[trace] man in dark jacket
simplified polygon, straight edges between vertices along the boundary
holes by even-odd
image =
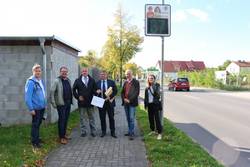
[[[139,81],[133,78],[131,70],[127,70],[125,73],[127,79],[124,84],[122,90],[121,94],[122,100],[122,105],[124,105],[125,113],[126,111],[126,116],[128,124],[128,133],[124,135],[126,136],[129,136],[129,139],[132,140],[134,139],[134,127],[136,106],[138,106],[138,98],[140,91],[140,86]]]
[[[106,113],[108,113],[110,130],[111,132],[111,136],[115,138],[117,138],[117,136],[115,134],[115,126],[114,113],[115,101],[115,97],[117,93],[117,88],[115,83],[113,80],[107,79],[107,72],[105,71],[101,71],[100,74],[100,79],[97,83],[97,92],[99,96],[105,99],[105,102],[103,108],[98,108],[99,110],[99,114],[101,123],[101,127],[102,131],[101,137],[104,137],[106,134]],[[108,97],[105,93],[108,89],[112,90],[110,95]]]
[[[81,133],[81,137],[85,137],[87,134],[87,126],[86,128],[87,119],[86,115],[88,116],[91,133],[91,136],[95,137],[96,135],[96,130],[94,114],[94,108],[91,104],[91,100],[92,100],[94,94],[96,94],[96,84],[94,79],[88,75],[88,68],[83,68],[82,71],[81,76],[77,79],[75,81],[73,87],[73,93],[74,97],[78,100],[78,104],[80,115],[80,121]]]

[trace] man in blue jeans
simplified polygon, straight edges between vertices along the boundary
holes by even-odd
[[[41,77],[42,72],[41,67],[39,64],[35,64],[32,69],[33,75],[28,79],[27,79],[25,87],[25,101],[28,108],[32,117],[31,139],[32,144],[34,148],[40,148],[41,146],[41,141],[39,138],[39,133],[40,125],[42,121],[44,113],[46,106],[46,100],[45,85],[42,80]]]
[[[60,76],[56,78],[52,86],[50,93],[51,103],[54,108],[57,108],[59,120],[58,121],[58,130],[60,142],[62,144],[67,144],[69,139],[66,135],[67,126],[68,120],[70,113],[72,101],[72,96],[73,98],[72,92],[72,88],[70,79],[68,77],[68,68],[64,66],[60,68]]]
[[[136,106],[138,106],[138,98],[140,91],[140,86],[139,81],[137,81],[134,77],[133,79],[132,71],[130,70],[126,70],[125,74],[126,76],[126,80],[123,86],[121,94],[122,100],[122,104],[124,107],[128,124],[128,133],[125,134],[125,136],[129,136],[129,139],[132,140],[134,139],[135,119],[135,116]]]

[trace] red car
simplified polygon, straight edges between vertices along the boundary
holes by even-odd
[[[171,90],[175,91],[180,90],[185,90],[189,91],[190,89],[189,81],[188,78],[182,77],[183,78],[178,78],[171,81],[170,82],[168,86],[168,89]]]

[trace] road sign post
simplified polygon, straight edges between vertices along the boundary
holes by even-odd
[[[168,4],[164,4],[164,0],[162,0],[162,4],[146,4],[145,7],[145,35],[148,36],[157,36],[162,38],[162,49],[161,68],[161,94],[162,110],[160,113],[162,127],[163,126],[164,110],[164,37],[169,37],[171,34],[171,6]]]

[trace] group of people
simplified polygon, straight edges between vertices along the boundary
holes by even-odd
[[[58,128],[59,142],[62,144],[67,144],[70,137],[66,135],[67,124],[70,114],[71,106],[73,103],[73,97],[77,100],[80,117],[80,121],[81,137],[87,137],[87,122],[89,122],[90,130],[90,135],[95,138],[97,134],[96,122],[94,114],[94,107],[91,103],[93,96],[97,96],[104,99],[103,107],[98,108],[101,125],[101,131],[100,138],[107,135],[106,115],[108,115],[109,121],[110,133],[113,138],[117,138],[115,131],[114,109],[116,104],[115,101],[115,97],[117,94],[117,89],[116,84],[113,80],[109,79],[107,72],[103,70],[100,72],[99,81],[96,82],[88,73],[88,68],[83,68],[80,77],[75,80],[73,84],[68,77],[68,68],[64,66],[60,68],[60,75],[55,80],[50,90],[50,94],[49,96],[51,105],[57,109],[59,119],[58,120]],[[33,75],[27,79],[25,87],[25,101],[32,117],[31,140],[33,147],[40,148],[42,142],[39,136],[39,130],[47,104],[46,86],[42,79],[42,70],[40,64],[35,64],[32,69]],[[133,140],[135,136],[135,118],[136,106],[138,106],[138,98],[140,91],[140,86],[139,81],[134,78],[130,69],[125,72],[126,78],[121,91],[122,104],[124,108],[128,125],[128,132],[124,135],[129,137],[130,140]],[[151,132],[150,134],[158,133],[157,139],[161,139],[162,127],[159,114],[160,108],[160,85],[155,82],[155,75],[149,75],[148,80],[148,85],[145,90],[144,104],[146,109],[148,109],[148,115]],[[108,89],[112,90],[110,94],[105,93]]]

